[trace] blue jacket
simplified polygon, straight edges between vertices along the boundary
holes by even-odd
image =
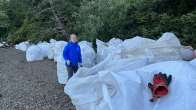
[[[80,45],[79,47],[78,43],[69,42],[65,47],[63,52],[63,56],[65,60],[65,61],[69,60],[71,64],[69,65],[66,66],[78,66],[78,63],[82,63],[82,59]]]

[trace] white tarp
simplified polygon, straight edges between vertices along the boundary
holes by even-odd
[[[65,92],[71,97],[72,101],[78,110],[190,110],[194,109],[196,100],[196,94],[195,96],[196,91],[195,87],[196,81],[196,69],[187,62],[179,61],[168,61],[170,62],[165,62],[153,64],[139,69],[133,70],[133,67],[128,70],[124,71],[100,70],[95,74],[89,75],[88,76],[84,75],[87,70],[81,70],[70,80],[65,88]],[[167,73],[173,75],[173,80],[170,86],[170,91],[169,95],[162,98],[153,104],[148,100],[152,97],[150,91],[147,86],[148,82],[151,82],[153,75],[157,72],[162,72]],[[140,62],[135,62],[136,64]]]
[[[27,41],[23,42],[22,42],[16,45],[15,44],[15,48],[22,51],[26,51],[30,45],[31,44]]]

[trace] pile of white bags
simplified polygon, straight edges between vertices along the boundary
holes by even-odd
[[[15,48],[22,51],[26,51],[30,45],[31,44],[27,41],[23,42],[22,42],[16,45],[15,44]]]
[[[167,32],[162,35],[160,39],[157,40],[157,41],[145,38],[139,37],[139,36],[129,39],[128,39],[117,45],[110,45],[99,40],[96,41],[97,45],[97,61],[98,63],[102,61],[110,54],[121,54],[123,57],[128,58],[144,57],[148,57],[151,62],[153,63],[162,61],[179,60],[183,59],[185,60],[189,60],[193,58],[193,51],[189,49],[183,48],[183,47],[180,43],[179,39],[172,33]]]
[[[117,70],[110,69],[106,69],[104,64],[100,65],[95,68],[89,70],[87,69],[82,69],[69,81],[65,87],[65,92],[71,97],[72,101],[78,110],[97,110],[95,109],[102,110],[190,110],[194,109],[196,99],[195,90],[194,86],[196,82],[196,70],[189,62],[177,61],[173,61],[158,63],[146,66],[139,61],[135,60],[135,61],[130,62],[130,68],[120,64],[115,66]],[[167,96],[163,97],[155,103],[151,103],[149,100],[152,96],[147,84],[152,81],[153,75],[158,72],[162,72],[173,75],[173,80],[170,86],[170,92]],[[140,68],[137,67],[133,68],[134,65],[138,65]]]
[[[172,33],[164,33],[161,38],[156,41],[147,38],[137,37],[123,41],[113,39],[107,43],[103,42],[99,40],[96,41],[97,47],[97,60],[99,63],[91,68],[80,68],[78,72],[69,80],[64,89],[65,93],[69,95],[71,99],[77,110],[192,110],[195,105],[196,100],[195,89],[194,85],[196,84],[196,71],[195,67],[196,65],[195,60],[190,62],[186,61],[181,61],[184,59],[188,60],[192,59],[191,55],[193,55],[193,50],[188,49],[183,47],[177,37]],[[148,100],[152,97],[150,91],[148,88],[148,82],[151,82],[154,74],[159,73],[157,72],[161,72],[173,75],[173,80],[170,86],[170,92],[167,96],[163,97],[156,102],[152,103]]]

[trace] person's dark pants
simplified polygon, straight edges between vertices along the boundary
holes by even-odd
[[[73,75],[73,74],[77,72],[78,68],[77,66],[67,66],[68,77],[68,81]]]

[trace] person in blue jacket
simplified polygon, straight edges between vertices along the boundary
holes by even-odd
[[[78,68],[82,66],[82,59],[80,46],[78,45],[78,41],[77,34],[73,33],[70,36],[70,42],[68,42],[68,43],[65,47],[63,52],[63,56],[65,60],[68,74],[68,81],[73,75],[73,74],[77,72]]]

